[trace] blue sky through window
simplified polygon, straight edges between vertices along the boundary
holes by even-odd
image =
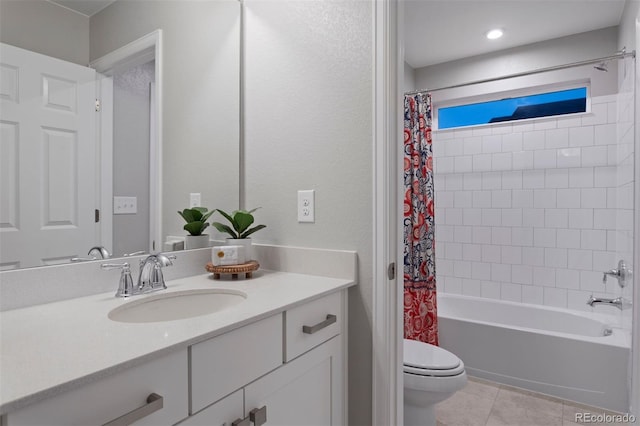
[[[478,103],[438,108],[438,128],[443,129],[468,126],[523,119],[558,115],[581,112],[586,112],[586,105],[587,87],[579,88],[511,98]]]

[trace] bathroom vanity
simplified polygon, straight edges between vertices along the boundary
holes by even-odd
[[[347,288],[356,284],[354,279],[331,278],[287,272],[258,271],[253,279],[236,281],[215,280],[208,274],[167,281],[168,289],[161,293],[200,291],[214,289],[246,295],[243,301],[213,313],[178,320],[147,322],[119,322],[108,317],[125,304],[152,297],[158,293],[126,299],[114,298],[112,292],[0,312],[2,332],[0,399],[3,426],[24,425],[88,425],[92,424],[187,425],[239,425],[248,426],[289,424],[346,425],[346,348]]]

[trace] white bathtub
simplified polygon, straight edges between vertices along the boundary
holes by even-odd
[[[590,405],[626,413],[629,407],[628,394],[630,335],[618,328],[612,328],[603,317],[584,312],[481,298],[439,293],[438,298],[439,344],[463,360],[468,374],[475,376]]]

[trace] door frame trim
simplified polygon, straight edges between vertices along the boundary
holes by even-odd
[[[400,189],[402,166],[402,113],[400,104],[403,73],[401,20],[403,16],[402,2],[395,0],[378,0],[373,3],[374,64],[373,159],[373,262],[372,365],[372,425],[403,425],[403,385],[402,366],[403,348],[401,344],[403,335],[402,298],[402,288],[397,277],[401,274],[402,254],[400,250],[402,234],[402,193]],[[396,262],[396,277],[390,279],[386,273],[390,262]]]
[[[155,124],[155,132],[151,132],[150,139],[150,213],[149,228],[150,234],[149,251],[159,251],[163,244],[162,237],[162,165],[163,157],[162,153],[163,139],[163,106],[162,45],[163,35],[162,30],[158,29],[146,35],[91,62],[89,66],[98,72],[109,76],[113,74],[113,68],[117,65],[130,62],[140,64],[155,59],[155,117],[151,117]],[[107,205],[103,205],[102,209],[112,205],[112,196]],[[104,131],[101,136],[105,135]]]

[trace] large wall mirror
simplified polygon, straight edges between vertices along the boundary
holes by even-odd
[[[235,210],[239,204],[240,65],[241,3],[237,0],[0,0],[0,40],[3,49],[0,59],[0,268],[5,270],[70,262],[72,258],[86,259],[92,246],[104,246],[115,258],[134,252],[164,251],[167,238],[184,236],[183,221],[176,211],[189,207],[195,197],[200,199],[199,205],[212,209]],[[128,49],[143,40],[141,49]]]

